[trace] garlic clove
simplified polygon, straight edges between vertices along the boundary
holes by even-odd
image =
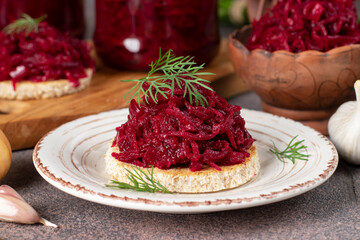
[[[336,147],[340,155],[344,157],[344,161],[345,160],[353,164],[360,164],[360,80],[357,80],[354,85],[357,101],[350,101],[343,104],[339,107],[337,111],[333,114],[329,120],[328,126],[329,134],[330,138]]]
[[[0,188],[0,220],[9,222],[13,222],[25,224],[30,224],[41,223],[47,226],[56,227],[56,225],[40,217],[40,215],[27,203],[25,201],[15,190],[10,187],[6,185],[2,185]]]
[[[2,194],[0,194],[0,207],[1,205],[0,214],[0,219],[4,221],[7,221],[27,224],[31,224],[38,223],[40,219],[40,217],[32,207],[23,201],[10,195]]]
[[[17,198],[25,202],[25,201],[14,189],[7,185],[1,185],[0,188],[0,194],[4,194],[9,195],[13,197]]]

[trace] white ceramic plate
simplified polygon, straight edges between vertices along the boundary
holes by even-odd
[[[262,112],[243,109],[241,113],[246,121],[246,127],[256,140],[261,161],[261,171],[259,175],[248,183],[235,189],[205,194],[177,194],[145,193],[128,190],[114,190],[104,186],[110,179],[104,171],[104,165],[103,156],[107,149],[110,141],[115,135],[115,128],[127,120],[128,109],[121,109],[102,113],[78,119],[63,125],[43,137],[36,146],[34,150],[33,159],[36,169],[44,179],[57,188],[74,196],[91,201],[111,206],[148,211],[175,213],[195,213],[219,211],[252,207],[272,203],[293,197],[315,188],[327,180],[336,169],[338,161],[338,155],[334,146],[328,139],[316,131],[297,122]],[[274,142],[278,148],[284,149],[291,139],[297,135],[299,140],[305,139],[304,144],[308,146],[306,154],[310,154],[308,161],[298,161],[294,164],[290,162],[286,163],[279,161],[269,150]]]

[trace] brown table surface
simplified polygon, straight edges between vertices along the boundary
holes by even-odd
[[[148,239],[291,239],[360,239],[360,208],[358,199],[360,195],[360,168],[349,165],[341,160],[335,173],[329,180],[320,186],[302,195],[280,202],[253,208],[204,214],[185,215],[165,214],[124,209],[102,205],[77,198],[61,191],[49,184],[37,173],[32,162],[32,149],[14,152],[12,167],[8,175],[1,183],[10,185],[18,191],[43,217],[57,224],[60,227],[56,229],[39,225],[23,225],[11,223],[0,222],[0,239]],[[253,92],[247,92],[229,100],[232,104],[237,104],[245,108],[261,110],[259,98]]]

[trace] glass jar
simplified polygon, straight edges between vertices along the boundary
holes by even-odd
[[[13,21],[21,17],[24,12],[34,18],[37,18],[46,14],[47,16],[46,21],[60,30],[64,32],[69,32],[73,37],[84,38],[85,29],[83,5],[83,0],[0,0],[0,27],[1,29]]]
[[[219,33],[217,11],[217,0],[101,0],[96,0],[96,28],[94,37],[94,41],[98,54],[105,64],[112,67],[120,69],[139,70],[147,70],[150,63],[158,58],[159,54],[160,47],[163,53],[171,48],[176,56],[194,56],[196,62],[200,64],[209,62],[216,54],[219,46]]]

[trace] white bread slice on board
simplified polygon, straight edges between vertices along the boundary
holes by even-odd
[[[243,163],[230,166],[221,166],[221,172],[207,165],[203,170],[194,172],[191,171],[187,168],[173,168],[165,170],[154,168],[153,173],[154,179],[172,192],[185,193],[199,193],[212,192],[234,188],[246,183],[257,175],[260,170],[260,162],[255,143],[248,151],[250,153],[250,157],[246,158],[245,162]],[[126,175],[128,172],[124,169],[132,170],[132,164],[125,163],[118,160],[110,155],[114,152],[120,152],[117,146],[109,148],[105,155],[106,171],[111,177],[111,179],[131,184]],[[141,169],[146,170],[146,168],[142,168]]]
[[[46,99],[50,98],[59,97],[70,94],[78,92],[84,89],[90,85],[91,80],[93,73],[93,69],[86,69],[87,77],[79,79],[79,87],[74,87],[70,81],[66,79],[55,80],[51,80],[43,82],[20,81],[16,85],[16,92],[14,89],[11,80],[4,81],[0,81],[0,98],[4,99],[13,100],[19,100],[42,99]]]

